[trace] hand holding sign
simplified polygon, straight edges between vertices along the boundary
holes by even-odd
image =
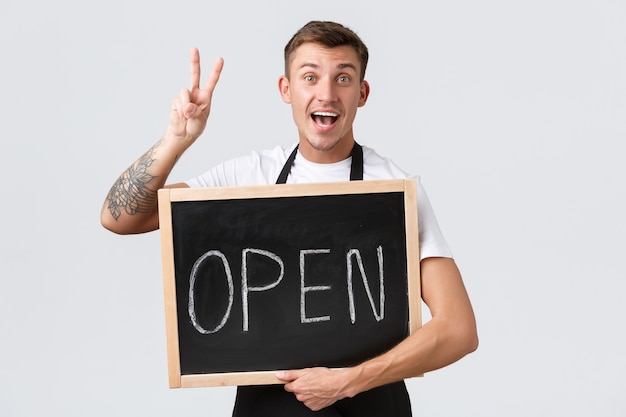
[[[344,392],[345,380],[343,377],[345,372],[349,372],[349,369],[336,370],[320,367],[297,370],[281,371],[276,373],[276,377],[285,382],[284,387],[286,391],[294,393],[297,399],[303,403],[313,411],[317,411],[327,407],[333,404],[337,401],[347,397],[350,393]]]

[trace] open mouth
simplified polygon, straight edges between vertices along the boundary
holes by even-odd
[[[323,126],[329,126],[333,124],[337,121],[338,117],[338,114],[331,112],[316,112],[312,113],[312,118],[315,122],[317,124]]]

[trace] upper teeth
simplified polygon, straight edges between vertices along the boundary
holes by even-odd
[[[313,114],[317,116],[324,116],[337,117],[337,114],[330,112],[314,112]]]

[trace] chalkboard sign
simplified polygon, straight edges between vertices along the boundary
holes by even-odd
[[[169,380],[171,388],[225,385],[246,385],[280,383],[274,376],[277,370],[322,366],[336,368],[354,365],[388,350],[421,326],[416,188],[415,180],[390,180],[308,184],[288,184],[246,187],[163,189],[158,193],[164,284]]]

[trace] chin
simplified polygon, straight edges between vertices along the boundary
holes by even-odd
[[[308,144],[316,151],[323,152],[331,151],[336,148],[339,143],[340,143],[340,139],[326,140],[322,139],[316,140],[307,139]]]

